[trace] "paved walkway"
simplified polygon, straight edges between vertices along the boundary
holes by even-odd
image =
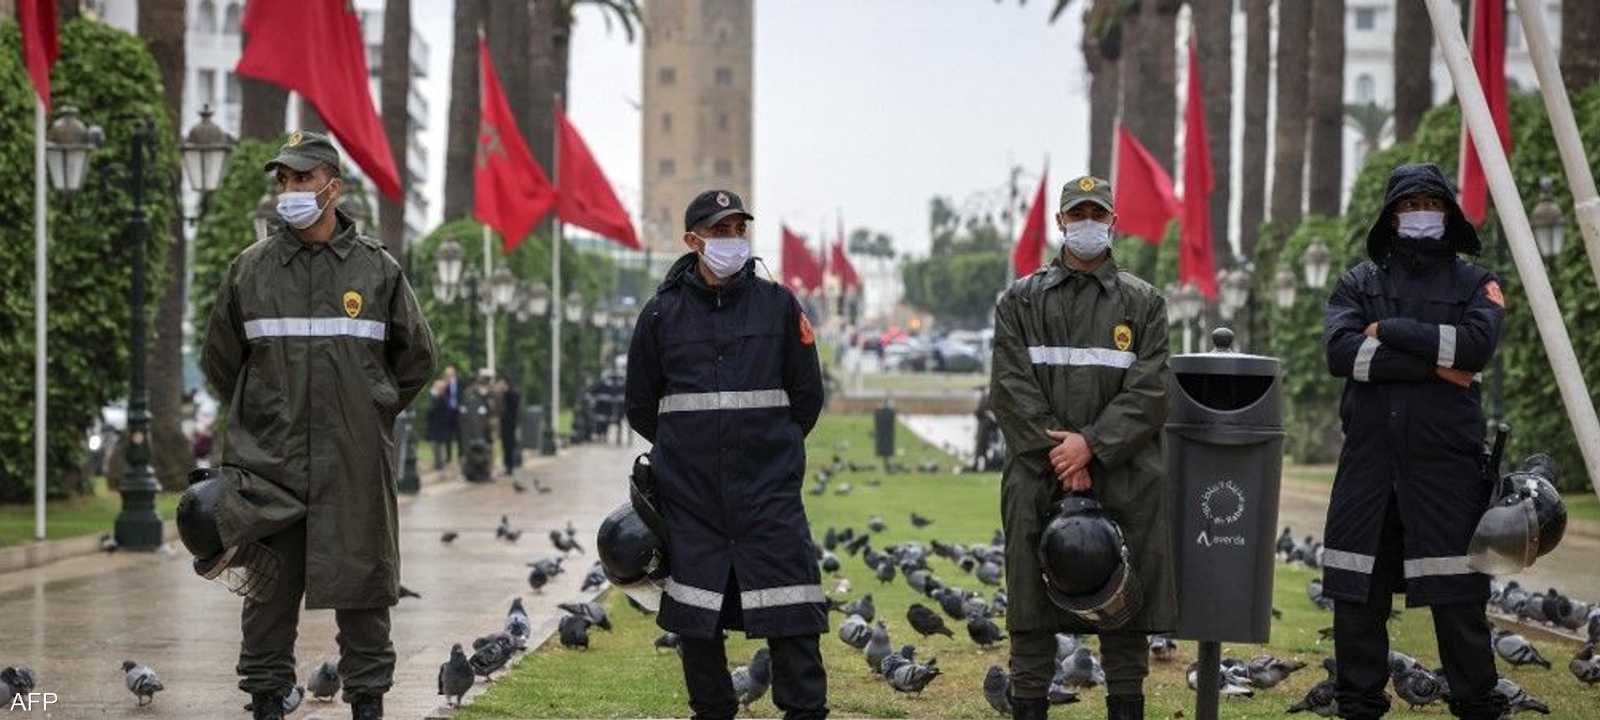
[[[40,691],[56,692],[60,701],[49,711],[4,713],[5,718],[248,718],[241,708],[249,698],[235,687],[241,599],[192,574],[187,553],[177,544],[176,552],[83,557],[0,576],[0,665],[27,664],[37,672]],[[641,445],[589,445],[566,449],[559,459],[537,458],[520,472],[524,482],[537,477],[553,492],[517,494],[504,478],[483,486],[443,483],[425,487],[421,496],[400,499],[400,518],[403,583],[423,598],[405,600],[392,612],[393,637],[398,657],[394,687],[384,700],[389,718],[420,718],[432,714],[442,703],[436,693],[437,666],[447,658],[450,646],[499,629],[512,598],[521,596],[535,626],[535,641],[554,630],[560,602],[578,598],[583,576],[594,559],[592,540],[602,518],[626,498],[625,473]],[[588,554],[572,556],[565,572],[536,596],[528,587],[526,561],[557,554],[546,535],[572,521]],[[302,681],[323,657],[337,654],[333,611],[303,611],[295,656]],[[120,664],[125,658],[152,665],[167,687],[150,706],[139,708],[124,686]],[[293,718],[348,718],[348,705],[308,701]],[[494,539],[494,529],[503,512],[525,533],[516,545]],[[439,536],[448,529],[461,533],[452,545],[441,544]]]

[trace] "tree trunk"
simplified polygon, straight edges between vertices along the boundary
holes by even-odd
[[[1308,104],[1308,67],[1312,2],[1279,2],[1276,80],[1276,103],[1271,201],[1269,219],[1288,228],[1298,224],[1301,217],[1304,194],[1304,169],[1307,134],[1307,115],[1303,110]]]
[[[299,96],[299,116],[298,120],[300,129],[326,134],[330,131],[313,104],[303,96]]]
[[[1395,26],[1392,44],[1394,48],[1394,134],[1396,142],[1406,142],[1414,135],[1424,113],[1432,106],[1433,91],[1431,73],[1426,70],[1431,64],[1434,35],[1426,6],[1420,2],[1398,2],[1396,6]]]
[[[1207,138],[1215,182],[1214,189],[1210,196],[1210,213],[1214,254],[1218,268],[1232,266],[1234,257],[1230,236],[1230,207],[1233,105],[1232,69],[1234,0],[1191,0],[1196,37],[1196,53],[1205,99]]]
[[[525,143],[532,139],[533,133],[529,122],[533,115],[528,60],[528,46],[531,29],[528,3],[523,0],[506,0],[497,2],[491,1],[484,6],[484,27],[494,68]]]
[[[1177,0],[1148,0],[1141,3],[1137,11],[1129,10],[1125,17],[1122,36],[1125,43],[1121,76],[1122,90],[1121,106],[1123,123],[1150,152],[1155,159],[1171,174],[1174,165],[1176,122],[1176,51],[1173,40],[1176,30]]]
[[[1600,81],[1600,9],[1593,0],[1563,0],[1562,4],[1559,64],[1562,75],[1570,93],[1576,93]]]
[[[278,140],[285,133],[288,96],[288,91],[283,88],[240,74],[241,99],[240,138],[258,139],[270,142]],[[240,31],[241,49],[248,44],[248,34]],[[270,0],[249,0],[249,2],[265,2]]]
[[[1121,31],[1117,22],[1100,20],[1108,26],[1101,28],[1090,19],[1105,15],[1112,6],[1110,0],[1096,0],[1085,12],[1085,28],[1081,46],[1086,66],[1092,76],[1089,90],[1090,110],[1089,167],[1092,175],[1102,178],[1110,178],[1113,160],[1114,138],[1120,88]]]
[[[530,129],[528,145],[536,161],[553,177],[554,137],[553,96],[565,87],[560,70],[563,64],[556,56],[555,32],[562,24],[566,11],[562,0],[531,0],[530,23],[527,46],[528,56],[530,99],[527,109],[527,125]]]
[[[1245,0],[1246,22],[1246,47],[1244,73],[1243,127],[1241,145],[1241,169],[1240,253],[1247,258],[1254,258],[1265,208],[1266,191],[1268,107],[1272,52],[1271,43],[1271,0]]]
[[[403,191],[402,200],[397,202],[379,193],[380,236],[390,254],[406,266],[406,238],[404,194],[410,191],[411,184],[407,160],[410,129],[408,106],[411,71],[409,51],[411,40],[411,0],[386,0],[385,7],[380,81],[383,124],[395,164],[399,172]]]
[[[57,0],[57,11],[59,24],[63,26],[67,22],[78,17],[81,11],[80,4],[80,0]]]
[[[166,281],[161,293],[156,315],[153,342],[146,358],[151,428],[151,460],[157,478],[163,489],[176,490],[184,487],[186,474],[193,464],[190,445],[182,430],[183,403],[183,322],[186,306],[186,247],[183,212],[175,213],[168,228],[170,242],[166,257]],[[164,103],[171,127],[183,133],[182,110],[186,58],[185,47],[186,17],[184,0],[139,0],[137,30],[158,66],[164,86]],[[181,177],[175,175],[169,185],[176,207],[182,208]]]
[[[1314,4],[1312,28],[1312,62],[1309,81],[1311,121],[1309,168],[1308,208],[1311,213],[1331,217],[1340,215],[1342,186],[1343,108],[1343,91],[1345,48],[1345,0],[1320,0]]]
[[[480,0],[455,0],[450,87],[446,148],[443,217],[445,222],[469,216],[473,208],[474,165],[479,121],[479,74],[477,29],[480,18]]]

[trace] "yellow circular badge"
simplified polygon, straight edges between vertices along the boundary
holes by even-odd
[[[1087,192],[1092,191],[1095,187],[1095,182],[1092,178],[1086,177],[1081,179],[1079,183],[1080,190]]]
[[[1113,331],[1113,342],[1118,351],[1126,351],[1130,348],[1133,341],[1133,333],[1131,327],[1126,324],[1118,324]]]
[[[362,308],[362,296],[357,292],[352,290],[346,292],[343,296],[343,307],[348,317],[354,318],[359,315]]]
[[[301,134],[299,130],[289,133],[289,142],[283,144],[292,147],[300,144],[300,141],[305,139],[305,136]]]

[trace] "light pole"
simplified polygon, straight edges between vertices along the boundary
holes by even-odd
[[[1540,199],[1532,211],[1530,219],[1536,242],[1542,256],[1550,260],[1560,255],[1564,243],[1565,219],[1560,207],[1554,201],[1552,193],[1553,178],[1545,176],[1540,179]]]
[[[276,225],[281,221],[276,212],[276,205],[273,193],[269,191],[263,194],[251,214],[255,237],[258,242],[264,242],[269,238]]]
[[[1306,283],[1309,288],[1321,290],[1325,287],[1331,268],[1332,255],[1321,238],[1314,238],[1301,257],[1302,264]]]
[[[474,373],[478,366],[477,314],[482,311],[479,290],[479,281],[475,272],[464,265],[462,246],[453,238],[446,238],[435,251],[436,273],[433,291],[436,300],[445,304],[453,304],[464,298],[468,307],[469,331],[468,348],[468,362]]]
[[[210,195],[220,187],[227,161],[236,141],[225,131],[211,120],[213,113],[208,103],[200,111],[201,121],[189,129],[181,146],[184,173],[193,189],[200,195],[200,210],[197,216],[204,216]]]
[[[1275,304],[1278,309],[1285,310],[1292,308],[1297,297],[1297,283],[1295,274],[1290,270],[1286,268],[1280,270],[1275,274],[1274,287]]]
[[[1182,325],[1183,331],[1183,347],[1185,353],[1192,352],[1193,338],[1193,324],[1203,309],[1204,298],[1192,284],[1184,284],[1183,286],[1169,290],[1169,295],[1174,314]]]

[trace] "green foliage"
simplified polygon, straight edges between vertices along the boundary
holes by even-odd
[[[157,146],[145,172],[145,203],[149,240],[146,247],[145,323],[153,316],[163,289],[168,232],[175,209],[171,194],[163,191],[180,171],[175,133],[164,110],[160,72],[140,39],[99,22],[76,18],[60,28],[61,55],[52,72],[53,107],[78,106],[85,123],[104,127],[105,143],[92,154],[82,190],[72,199],[48,190],[48,395],[47,480],[51,494],[81,491],[84,432],[106,402],[125,394],[129,375],[129,291],[132,276],[125,231],[131,208],[128,154],[137,120],[153,122]],[[14,392],[9,415],[0,422],[0,502],[32,496],[34,415],[31,396],[34,368],[34,98],[21,58],[17,25],[8,21],[0,26],[0,179],[0,215],[9,219],[0,229],[0,384]]]
[[[1322,311],[1328,290],[1317,291],[1306,288],[1302,286],[1290,308],[1279,308],[1275,302],[1264,303],[1272,330],[1268,344],[1270,354],[1282,359],[1287,417],[1287,451],[1298,463],[1324,463],[1336,460],[1339,434],[1337,409],[1342,382],[1328,374],[1322,343]],[[1340,230],[1340,221],[1320,216],[1305,217],[1276,254],[1280,267],[1299,273],[1301,256],[1316,238],[1332,246]],[[1276,277],[1275,268],[1267,277]],[[1335,268],[1341,264],[1336,257]],[[1273,298],[1269,294],[1257,297]]]
[[[991,315],[997,295],[1003,288],[1009,272],[1010,258],[1006,252],[992,250],[951,254],[935,254],[930,257],[906,261],[902,266],[906,302],[935,316],[940,322],[958,326],[983,326]]]

